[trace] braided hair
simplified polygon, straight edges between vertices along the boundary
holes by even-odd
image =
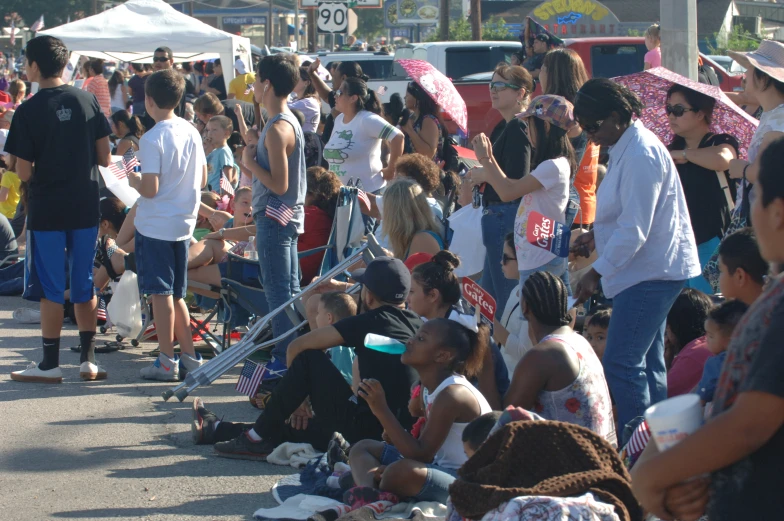
[[[422,288],[426,294],[434,290],[438,290],[444,303],[453,306],[458,303],[462,295],[459,280],[454,271],[460,264],[459,258],[453,253],[447,250],[442,250],[435,254],[429,262],[426,262],[415,267],[412,273],[413,278]]]
[[[450,368],[453,372],[461,374],[470,379],[478,376],[482,368],[485,355],[489,346],[489,327],[483,324],[478,328],[478,332],[474,332],[456,321],[444,318],[437,318],[427,322],[428,326],[436,329],[440,339],[440,345],[455,352],[455,357],[451,360]]]
[[[543,326],[562,327],[571,323],[571,318],[568,314],[568,308],[567,301],[568,295],[566,287],[560,278],[548,272],[535,272],[524,283],[522,291],[522,298],[528,305],[530,311]]]
[[[633,116],[640,117],[644,105],[638,96],[625,86],[605,78],[595,78],[586,82],[576,94],[573,112],[575,118],[580,120],[597,121],[606,119],[612,112],[616,112],[619,116],[621,124],[629,124]]]

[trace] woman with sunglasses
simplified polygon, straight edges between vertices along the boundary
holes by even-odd
[[[510,179],[521,179],[530,173],[531,144],[527,134],[527,122],[516,118],[517,114],[523,112],[528,105],[530,93],[533,89],[533,79],[527,70],[519,66],[500,65],[495,70],[489,85],[492,107],[502,115],[503,119],[492,132],[489,139],[492,145],[491,153],[476,154],[482,166],[489,164],[491,154],[500,169]],[[502,198],[492,185],[487,184],[484,189],[482,200],[483,214],[481,221],[482,241],[487,252],[480,285],[494,297],[497,302],[505,302],[516,285],[516,281],[506,279],[501,269],[501,261],[504,244],[504,237],[513,229],[520,198]]]
[[[404,125],[399,126],[405,135],[404,153],[418,153],[433,159],[437,163],[441,161],[444,142],[446,135],[446,128],[440,116],[440,107],[416,82],[409,82],[404,100],[406,108],[411,112]]]
[[[362,190],[371,193],[383,188],[387,181],[394,178],[396,161],[403,152],[404,135],[380,116],[381,105],[376,93],[368,88],[367,84],[359,78],[346,78],[334,93],[336,102],[335,107],[340,113],[335,119],[332,135],[324,148],[323,157],[328,162],[330,171],[335,172],[343,184],[360,181]],[[390,155],[387,168],[383,167],[381,160],[381,141],[387,141],[390,146]]]
[[[687,280],[700,274],[699,259],[682,187],[670,153],[656,135],[645,128],[640,120],[632,121],[644,109],[641,100],[626,87],[606,79],[591,79],[581,88],[575,99],[575,117],[593,143],[611,148],[608,169],[597,195],[597,210],[593,230],[577,238],[571,248],[575,254],[586,258],[595,248],[599,257],[577,285],[578,303],[588,300],[599,287],[600,278],[605,296],[613,299],[613,318],[610,324],[603,361],[608,383],[617,403],[617,421],[621,428],[644,413],[647,407],[667,398],[666,371],[664,360],[664,333],[667,314]]]
[[[730,184],[728,172],[731,160],[737,158],[739,145],[733,136],[726,134],[713,134],[709,131],[715,99],[683,86],[675,84],[668,90],[666,109],[670,128],[675,136],[668,148],[676,165],[683,189],[698,250],[700,264],[704,267],[717,247],[730,221],[730,212],[734,197],[734,183]],[[686,285],[708,294],[714,293],[704,276],[700,275],[689,280]]]

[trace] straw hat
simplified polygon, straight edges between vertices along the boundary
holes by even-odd
[[[784,44],[771,40],[763,40],[756,51],[746,53],[733,51],[728,51],[727,54],[745,68],[755,67],[777,81],[784,82]]]

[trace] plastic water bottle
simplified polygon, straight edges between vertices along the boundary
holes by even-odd
[[[258,254],[256,246],[255,236],[250,236],[249,239],[248,244],[244,251],[244,258],[251,260],[258,260]]]
[[[366,348],[380,352],[389,354],[400,355],[405,351],[405,345],[401,342],[385,336],[370,333],[365,336],[364,341]]]

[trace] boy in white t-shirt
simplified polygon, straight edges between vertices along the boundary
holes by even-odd
[[[129,173],[129,184],[141,194],[137,204],[135,246],[138,281],[141,293],[151,295],[156,329],[161,354],[152,365],[141,370],[141,378],[165,381],[178,380],[181,365],[184,372],[201,366],[201,357],[195,354],[189,322],[189,315],[185,301],[187,283],[186,279],[189,242],[195,227],[201,192],[207,181],[207,167],[200,136],[194,127],[174,114],[185,87],[184,79],[173,69],[165,69],[150,75],[145,84],[145,105],[147,112],[157,124],[140,139],[140,148],[137,156],[141,165],[141,173]],[[174,337],[179,341],[182,354],[179,364],[174,355]]]

